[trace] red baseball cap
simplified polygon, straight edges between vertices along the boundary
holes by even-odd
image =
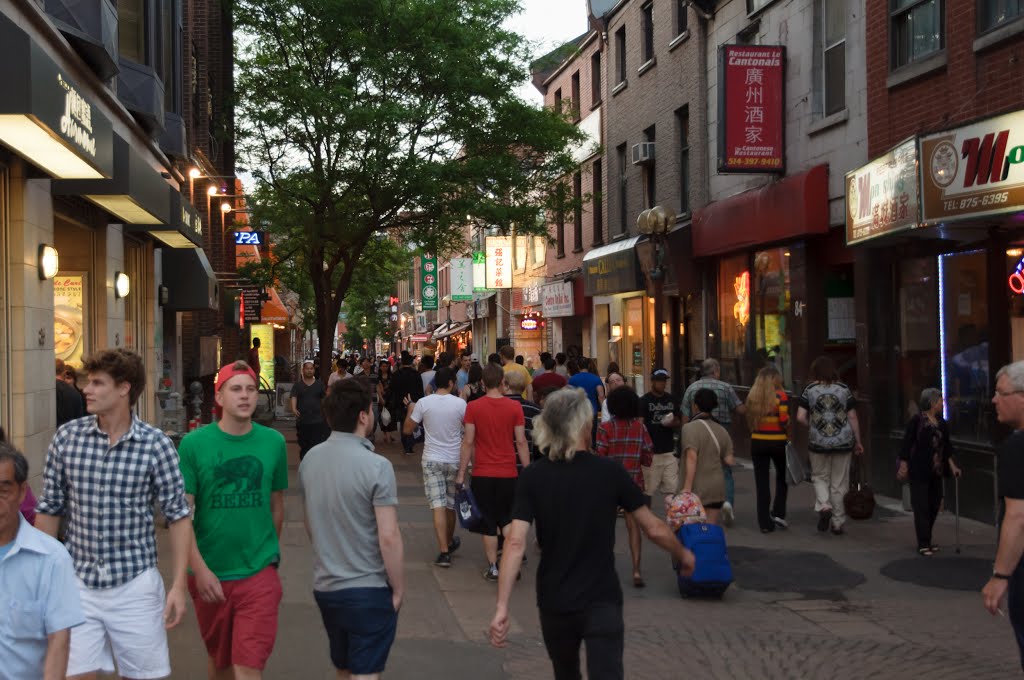
[[[259,386],[259,381],[254,371],[247,365],[243,367],[236,366],[236,363],[224,365],[216,375],[214,384],[216,393],[222,386],[233,377],[242,375],[250,377],[257,386]]]

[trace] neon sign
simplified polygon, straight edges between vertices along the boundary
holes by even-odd
[[[738,321],[740,325],[745,325],[749,322],[750,302],[750,276],[749,271],[745,271],[734,278],[734,288],[737,300],[734,304],[733,310],[734,318]]]
[[[1008,276],[1008,284],[1011,291],[1019,295],[1024,295],[1024,257],[1018,263],[1016,269]]]
[[[535,330],[539,327],[539,323],[537,319],[532,317],[528,317],[521,320],[521,329],[529,331]]]

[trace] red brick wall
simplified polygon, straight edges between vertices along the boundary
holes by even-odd
[[[866,49],[867,53],[869,157],[875,158],[909,136],[954,127],[967,121],[1024,107],[1024,35],[1019,34],[979,52],[974,51],[973,44],[977,37],[976,0],[945,0],[945,16],[947,65],[911,81],[888,88],[886,82],[890,74],[890,46],[888,0],[867,0]]]

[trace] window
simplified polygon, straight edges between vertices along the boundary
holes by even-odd
[[[602,100],[602,94],[601,51],[596,51],[591,58],[591,81],[592,107],[600,104]]]
[[[603,172],[602,161],[599,159],[593,163],[593,174],[592,178],[593,182],[591,203],[591,207],[593,215],[593,245],[603,245]]]
[[[676,36],[684,34],[688,29],[688,10],[689,0],[676,0],[675,5],[675,32]]]
[[[823,75],[824,115],[828,116],[845,109],[845,88],[846,84],[845,63],[845,48],[847,13],[847,0],[822,0],[823,14]]]
[[[146,64],[146,43],[145,0],[118,0],[118,46],[120,56],[140,64]]]
[[[617,83],[622,83],[626,82],[627,65],[626,52],[626,37],[625,26],[619,28],[615,35],[616,54],[617,64]]]
[[[617,158],[618,182],[619,233],[620,234],[626,234],[628,229],[626,199],[627,201],[627,170],[628,166],[627,145],[628,144],[624,143],[616,148]]]
[[[574,122],[578,122],[580,119],[580,75],[579,70],[573,73],[571,80],[571,100],[570,104],[571,108],[572,118]]]
[[[554,102],[553,106],[554,110],[560,114],[563,113],[563,104],[562,91],[560,88],[555,90],[554,97]]]
[[[680,206],[679,215],[688,214],[690,210],[689,193],[689,146],[688,142],[689,132],[688,107],[684,107],[676,111],[676,120],[679,145],[679,181]]]
[[[643,167],[642,176],[644,195],[644,208],[653,208],[656,204],[656,193],[655,189],[656,181],[655,162],[653,161]],[[655,126],[650,126],[643,131],[644,142],[655,143]]]
[[[648,3],[641,8],[642,16],[642,34],[643,38],[642,49],[643,61],[645,64],[653,60],[654,56],[654,40],[653,3]]]
[[[750,322],[750,273],[747,253],[720,259],[717,278],[718,324],[717,342],[722,374],[722,379],[732,384],[747,384],[742,366],[746,353],[746,343],[747,332]]]
[[[557,189],[557,197],[558,205],[556,215],[556,253],[557,257],[565,257],[565,211],[564,207],[565,197],[565,188],[563,183],[559,182]]]
[[[1024,0],[981,0],[979,7],[979,30],[984,32],[1015,19],[1024,15]]]
[[[582,205],[582,175],[580,171],[574,174],[573,183],[573,205],[574,213],[573,217],[574,237],[574,245],[573,252],[581,252],[583,248]]]
[[[180,53],[181,37],[182,32],[177,0],[165,0],[161,5],[162,56],[161,61],[162,72],[161,76],[165,90],[165,111],[173,113],[180,113],[181,109],[180,97],[181,67],[178,57]]]
[[[892,4],[891,18],[892,68],[896,69],[929,56],[942,49],[944,45],[943,17],[944,7],[943,0],[891,0]]]
[[[775,0],[747,0],[747,11],[748,15],[758,12],[766,7]]]

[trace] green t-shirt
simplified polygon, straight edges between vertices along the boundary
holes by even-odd
[[[285,439],[278,431],[254,423],[250,432],[239,437],[225,433],[214,423],[189,433],[179,445],[180,462],[186,493],[195,496],[194,530],[200,554],[219,580],[237,580],[253,575],[277,560],[280,554],[279,543],[273,522],[270,499],[272,492],[285,490],[289,484]]]

